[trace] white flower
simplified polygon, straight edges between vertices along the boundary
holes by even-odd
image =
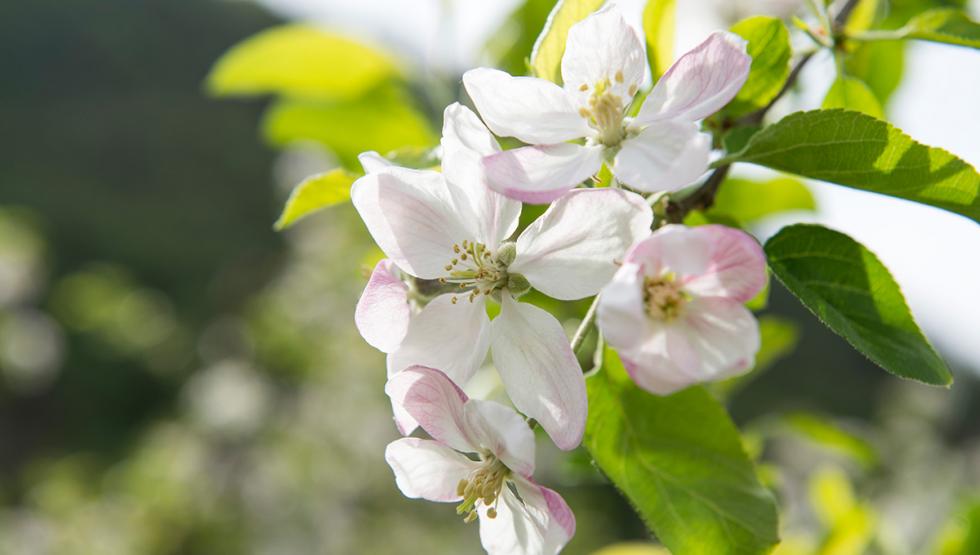
[[[493,359],[515,407],[539,422],[561,449],[573,449],[581,440],[586,416],[586,396],[582,372],[559,322],[546,311],[515,299],[532,287],[552,297],[568,301],[594,295],[615,273],[618,261],[632,243],[649,233],[653,213],[639,195],[614,189],[575,191],[556,202],[512,243],[504,241],[516,230],[521,205],[485,187],[479,157],[500,150],[495,140],[472,112],[456,103],[446,109],[443,144],[443,173],[388,167],[360,178],[352,187],[352,201],[378,245],[402,271],[421,280],[439,280],[455,290],[432,299],[411,321],[399,345],[388,357],[389,375],[417,363],[445,371],[457,384],[465,384],[492,347]],[[489,296],[500,300],[500,315],[491,324],[484,302]],[[365,336],[394,336],[401,332],[361,329]],[[414,423],[403,414],[396,416],[403,431],[414,429]],[[370,301],[363,301],[361,311],[370,312]]]
[[[717,32],[675,62],[650,93],[635,120],[625,114],[644,77],[645,59],[640,39],[616,9],[605,9],[589,16],[570,29],[561,68],[564,88],[542,78],[514,77],[499,70],[480,68],[469,71],[463,77],[465,87],[487,125],[497,135],[514,137],[533,145],[493,154],[484,159],[489,185],[507,196],[529,202],[546,204],[599,171],[605,159],[619,181],[639,191],[677,190],[693,182],[708,169],[711,136],[700,132],[696,121],[716,112],[731,100],[747,79],[751,61],[742,38],[727,32]],[[586,138],[584,145],[566,142]]]
[[[730,377],[750,369],[760,342],[757,320],[743,305],[763,288],[766,280],[765,257],[760,245],[745,232],[719,225],[709,225],[691,228],[669,224],[633,246],[612,281],[602,290],[598,308],[598,324],[607,342],[616,349],[627,371],[638,385],[653,393],[668,394],[694,383]]]
[[[569,507],[557,493],[532,481],[535,453],[534,435],[527,422],[510,408],[490,401],[470,400],[443,372],[415,365],[391,377],[385,388],[395,404],[403,406],[433,439],[401,438],[388,445],[384,456],[395,474],[398,488],[408,497],[440,502],[458,502],[457,512],[469,522],[479,517],[481,544],[490,555],[555,555],[575,533],[575,519]]]

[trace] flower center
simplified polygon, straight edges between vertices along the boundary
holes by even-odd
[[[530,289],[530,285],[522,275],[508,272],[507,268],[516,258],[516,245],[511,242],[502,243],[495,254],[484,244],[465,239],[461,244],[453,244],[453,257],[445,267],[447,275],[438,279],[440,283],[456,285],[462,292],[467,293],[468,300],[472,302],[480,295],[489,296],[506,287],[515,297],[522,295]],[[459,296],[452,296],[452,303],[457,304]]]
[[[624,99],[614,92],[611,81],[607,78],[596,83],[588,100],[588,108],[580,108],[580,115],[588,120],[590,126],[598,131],[597,141],[607,147],[617,146],[626,136],[626,131],[623,117],[625,108]],[[623,82],[623,72],[618,70],[614,78],[619,83]],[[636,85],[631,85],[629,90],[630,98],[636,91]],[[590,88],[586,83],[579,88],[584,92]]]
[[[648,315],[654,319],[665,322],[669,322],[680,316],[691,297],[683,290],[674,273],[669,273],[657,278],[644,278],[644,301]]]
[[[477,503],[481,501],[484,506],[488,507],[487,514],[488,518],[495,518],[497,500],[511,472],[500,460],[490,453],[484,453],[482,465],[471,473],[469,477],[460,481],[457,487],[457,494],[463,497],[463,501],[456,508],[458,515],[465,515],[464,522],[471,522],[477,518]]]

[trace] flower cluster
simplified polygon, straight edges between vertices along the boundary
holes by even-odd
[[[628,115],[645,76],[644,51],[638,35],[615,9],[604,9],[571,27],[561,68],[564,85],[484,68],[467,71],[462,80],[480,115],[456,102],[445,109],[441,145],[441,171],[401,168],[372,152],[360,156],[366,174],[351,187],[352,202],[386,258],[376,265],[357,307],[355,323],[367,342],[387,354],[388,392],[398,430],[407,437],[421,427],[433,440],[405,437],[390,444],[385,455],[405,496],[458,503],[457,511],[467,522],[479,518],[482,546],[492,554],[556,554],[574,534],[575,518],[558,493],[534,483],[534,426],[540,425],[561,450],[579,446],[585,429],[587,402],[584,374],[559,320],[543,309],[520,299],[532,289],[563,302],[598,296],[598,326],[640,387],[663,395],[691,384],[734,375],[749,368],[760,343],[757,322],[742,305],[765,284],[764,257],[757,242],[741,231],[714,225],[692,228],[670,225],[653,230],[654,216],[644,193],[676,190],[694,182],[708,169],[711,141],[696,122],[723,107],[744,84],[750,63],[741,38],[718,32],[679,59],[651,90],[634,118]],[[466,397],[462,389],[490,355],[514,408]],[[518,233],[522,202],[550,204],[543,214]],[[591,181],[605,163],[615,177],[610,186],[575,188]],[[530,145],[504,151],[494,135],[516,138]]]

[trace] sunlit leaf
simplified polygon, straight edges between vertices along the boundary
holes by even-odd
[[[883,119],[884,115],[882,107],[876,96],[864,82],[854,77],[846,76],[840,76],[833,82],[822,103],[822,108],[826,109],[841,108],[861,112],[879,119]]]
[[[816,209],[816,202],[809,188],[801,180],[791,177],[784,176],[764,181],[735,178],[727,179],[719,189],[709,214],[726,214],[743,224],[751,224],[778,213],[793,211],[812,211]]]
[[[771,270],[786,287],[792,293],[826,325],[877,364],[895,375],[933,385],[947,385],[953,382],[949,370],[918,327],[911,314],[899,287],[889,272],[873,253],[846,235],[817,225],[798,224],[784,228],[766,243],[765,250]]]
[[[650,69],[654,80],[658,79],[666,72],[673,60],[676,12],[676,0],[647,0],[642,18],[647,47],[647,52]]]
[[[619,543],[608,546],[592,553],[591,555],[672,555],[665,549],[655,545],[636,542]]]
[[[589,415],[584,443],[599,467],[626,496],[661,542],[675,555],[708,553],[719,554],[767,554],[778,540],[776,507],[771,495],[759,482],[754,469],[742,445],[738,431],[721,404],[700,387],[693,387],[669,396],[657,396],[641,390],[629,379],[615,351],[606,350],[602,369],[587,380],[589,399]]]
[[[949,8],[926,11],[913,18],[901,31],[906,38],[916,39],[974,48],[980,48],[980,23],[973,21],[961,10]]]
[[[980,221],[980,174],[968,163],[942,149],[922,145],[888,123],[857,112],[834,109],[794,113],[754,134],[743,150],[725,158],[723,162],[748,162],[795,174],[936,206]]]
[[[513,75],[522,75],[528,72],[529,54],[554,5],[554,0],[524,0],[488,38],[485,49],[493,62],[493,66],[503,70]]]
[[[873,537],[877,519],[871,508],[856,500],[849,481],[843,472],[835,468],[825,468],[817,472],[811,480],[810,487],[811,503],[823,524],[828,528],[828,533],[815,555],[860,555],[864,554]]]
[[[748,41],[747,51],[752,58],[750,73],[746,83],[724,111],[727,117],[736,117],[750,113],[767,105],[777,95],[784,85],[790,71],[789,63],[792,52],[788,31],[782,21],[776,18],[763,16],[755,16],[736,23],[731,30]]]
[[[396,67],[392,58],[385,53],[349,38],[303,25],[288,25],[264,31],[236,45],[217,61],[208,76],[206,86],[211,94],[220,96],[265,94],[272,93],[300,97],[336,99],[357,97],[373,88],[386,79],[396,74]]]
[[[812,414],[799,412],[788,415],[783,419],[788,428],[797,434],[817,444],[845,455],[857,461],[866,467],[874,466],[878,460],[877,452],[873,445],[863,438],[842,428],[825,418]]]
[[[356,176],[341,169],[335,169],[330,171],[309,177],[295,187],[287,201],[284,210],[274,226],[276,230],[286,229],[301,219],[324,208],[348,201],[350,197],[350,188]]]
[[[282,146],[301,141],[313,141],[321,143],[337,155],[349,169],[360,168],[356,158],[359,153],[369,150],[375,150],[383,153],[405,147],[427,147],[436,143],[437,139],[425,117],[414,109],[405,96],[394,90],[382,90],[355,101],[327,102],[285,99],[273,104],[266,114],[262,125],[264,136],[272,145]]]
[[[553,81],[560,84],[562,82],[560,69],[561,59],[565,49],[567,35],[569,30],[573,25],[586,17],[602,6],[605,0],[559,0],[549,15],[548,19],[535,44],[531,54],[531,67],[535,76]]]
[[[878,15],[880,10],[884,7],[879,0],[860,0],[852,11],[845,24],[845,32],[849,34],[866,30],[871,27]]]

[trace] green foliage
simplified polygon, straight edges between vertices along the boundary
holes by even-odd
[[[217,96],[265,94],[269,93],[310,98],[341,99],[356,98],[398,73],[393,59],[385,53],[354,40],[303,25],[288,25],[270,29],[253,36],[233,47],[216,62],[207,79],[206,85],[209,92]]]
[[[568,31],[572,26],[592,13],[602,6],[605,0],[559,0],[549,15],[546,24],[534,45],[530,58],[532,71],[535,76],[553,81],[560,84],[562,81],[560,69],[561,61],[564,52]]]
[[[878,454],[873,445],[863,438],[839,427],[826,418],[809,413],[800,412],[786,415],[783,421],[788,429],[802,437],[819,445],[845,455],[869,468],[878,463]]]
[[[588,379],[589,415],[584,443],[599,467],[628,498],[660,541],[675,555],[702,554],[767,554],[778,540],[776,506],[769,492],[759,483],[736,428],[722,406],[701,387],[693,387],[666,397],[652,395],[636,387],[628,377],[615,352],[607,348],[602,370]]]
[[[884,112],[878,99],[868,86],[858,78],[842,75],[837,78],[831,86],[823,100],[822,108],[827,109],[839,108],[861,112],[879,119],[884,119]]]
[[[826,534],[815,555],[860,555],[864,553],[871,542],[877,525],[877,516],[871,508],[856,500],[850,481],[842,471],[836,468],[830,467],[819,470],[811,479],[810,488],[810,498],[814,511],[826,530]]]
[[[867,42],[857,45],[852,53],[845,57],[844,67],[847,74],[860,79],[868,85],[882,105],[886,105],[891,96],[897,88],[903,77],[905,53],[905,42]]]
[[[974,48],[980,48],[980,24],[972,20],[961,10],[947,8],[927,11],[913,18],[899,32],[902,38],[916,39]]]
[[[755,111],[765,106],[778,95],[785,83],[790,71],[789,63],[792,52],[787,28],[780,19],[764,16],[756,16],[741,20],[730,29],[748,41],[747,51],[752,58],[750,73],[746,83],[724,111],[727,117],[738,117]]]
[[[676,12],[676,0],[647,0],[642,16],[643,26],[647,47],[647,54],[652,76],[655,81],[665,73],[673,61]]]
[[[284,210],[274,226],[275,230],[282,230],[291,226],[299,220],[317,211],[350,200],[350,188],[355,179],[354,175],[342,169],[335,169],[330,171],[312,176],[304,180],[295,187],[286,203]]]
[[[709,215],[727,215],[745,226],[775,214],[791,211],[812,211],[816,209],[816,202],[809,188],[801,180],[787,176],[781,176],[765,181],[759,181],[737,178],[728,178],[718,190],[712,208],[708,211]]]
[[[795,174],[936,206],[980,221],[980,175],[971,165],[942,149],[922,145],[888,123],[857,112],[834,109],[794,113],[754,134],[742,151],[724,158],[723,162],[748,162]]]
[[[533,46],[540,31],[543,27],[554,4],[554,0],[527,0],[520,5],[490,36],[485,46],[486,51],[494,61],[493,65],[513,75],[522,75],[527,73],[529,69],[528,53],[532,51]]]
[[[784,228],[766,243],[765,248],[770,268],[780,281],[812,311],[821,321],[881,367],[898,376],[933,385],[948,385],[953,381],[949,370],[915,323],[897,283],[873,253],[846,235],[817,225],[798,224]]]
[[[382,88],[363,98],[351,101],[324,102],[309,100],[284,99],[272,105],[265,115],[262,127],[266,139],[273,145],[282,146],[301,141],[316,141],[328,148],[350,169],[358,168],[357,154],[370,150],[384,152],[410,146],[426,147],[436,143],[437,139],[427,119],[414,108],[402,92],[393,88]]]

